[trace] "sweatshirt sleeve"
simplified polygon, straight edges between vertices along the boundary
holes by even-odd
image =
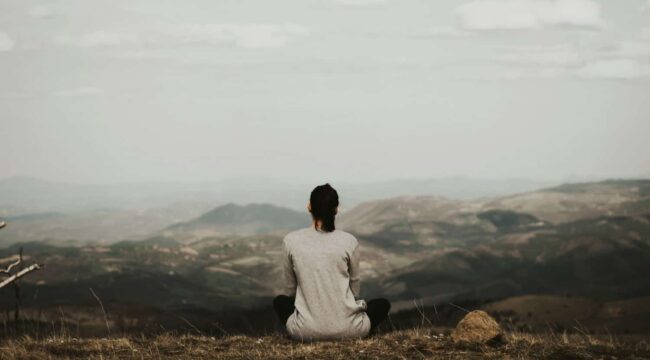
[[[349,266],[350,288],[356,300],[360,298],[360,268],[359,270],[360,254],[359,245],[357,241],[354,247],[353,251],[351,252],[349,262]]]
[[[284,294],[288,296],[295,296],[297,285],[297,281],[290,252],[287,246],[286,242],[283,242],[283,270],[285,285],[284,290]]]

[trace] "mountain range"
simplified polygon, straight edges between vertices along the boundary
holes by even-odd
[[[210,182],[161,182],[139,183],[97,184],[75,184],[50,181],[29,177],[18,176],[0,180],[0,216],[15,216],[34,213],[55,212],[71,214],[88,211],[105,210],[139,210],[166,207],[179,203],[224,204],[232,202],[240,204],[259,203],[269,203],[301,211],[306,208],[310,189],[319,184],[307,184],[300,182],[284,182],[271,179],[233,179]],[[362,202],[402,195],[438,195],[451,198],[466,199],[497,196],[518,192],[530,191],[560,183],[557,181],[540,181],[521,179],[492,180],[460,177],[425,179],[405,179],[371,182],[335,182],[331,184],[339,191],[342,202],[342,210],[348,209]]]
[[[386,295],[393,303],[395,311],[412,309],[415,299],[423,306],[468,302],[491,303],[528,296],[572,297],[610,304],[634,304],[636,310],[650,295],[650,180],[610,180],[599,182],[562,185],[524,193],[480,199],[451,199],[439,196],[407,195],[365,202],[341,212],[337,219],[337,228],[354,234],[361,243],[362,295],[367,298]],[[23,246],[26,259],[46,263],[46,269],[24,278],[23,291],[30,307],[56,310],[58,306],[91,307],[95,300],[88,291],[89,286],[110,305],[117,317],[134,318],[139,326],[153,326],[159,314],[181,314],[198,322],[220,312],[263,306],[283,287],[280,266],[282,238],[288,231],[311,225],[307,210],[300,211],[269,204],[226,204],[161,226],[140,239],[76,244],[36,241],[15,244],[0,251],[2,264],[15,258],[18,246]],[[57,223],[61,214],[33,215]],[[17,222],[28,221],[30,217],[9,222],[9,226],[0,232],[0,239]],[[0,304],[10,305],[12,300],[0,298]],[[626,320],[625,326],[640,328]]]
[[[185,183],[162,182],[156,183],[92,184],[75,184],[56,182],[27,177],[13,177],[0,180],[0,218],[10,219],[13,225],[0,235],[0,247],[23,241],[49,241],[54,243],[81,244],[91,242],[111,243],[122,240],[143,240],[157,231],[175,224],[191,221],[216,206],[234,203],[245,205],[252,204],[271,204],[294,210],[304,214],[312,185],[282,182],[271,179],[232,179],[213,182]],[[451,178],[412,180],[400,180],[360,183],[335,183],[341,198],[340,213],[344,212],[363,202],[407,194],[438,194],[453,198],[467,199],[484,196],[494,196],[519,191],[529,191],[554,183],[520,179],[490,180],[457,177]],[[241,233],[240,226],[235,226],[230,232]]]

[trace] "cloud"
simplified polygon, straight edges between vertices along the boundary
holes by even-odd
[[[495,80],[513,80],[525,78],[537,78],[541,79],[554,78],[560,76],[566,72],[564,69],[555,67],[542,67],[538,68],[516,68],[508,69],[497,74]]]
[[[33,17],[38,18],[44,18],[51,17],[52,13],[50,9],[45,6],[39,5],[40,6],[35,6],[29,9],[28,14]]]
[[[14,47],[15,43],[13,39],[9,37],[9,35],[3,32],[0,32],[0,52],[5,51],[11,51]]]
[[[91,95],[95,95],[99,94],[104,93],[104,90],[99,88],[93,87],[79,87],[77,88],[67,89],[54,92],[53,95],[57,96],[66,97],[73,97]]]
[[[155,47],[175,46],[193,44],[204,45],[231,46],[251,49],[281,47],[286,45],[297,38],[309,36],[309,30],[303,26],[295,24],[265,24],[249,23],[247,24],[191,24],[162,26],[156,29],[151,29],[146,32],[137,33],[105,31],[96,31],[79,36],[59,35],[54,38],[55,43],[62,45],[76,46],[84,48],[103,47],[139,44],[151,45]]]
[[[537,29],[556,26],[568,26],[590,28],[600,28],[604,24],[601,18],[600,5],[591,0],[490,0],[486,1],[474,1],[460,6],[456,9],[459,25],[464,29],[473,31],[488,30],[506,30]]]
[[[580,65],[585,62],[584,57],[575,47],[567,44],[551,46],[516,46],[502,47],[503,51],[494,58],[497,62],[505,63],[511,65],[536,66],[545,66],[568,67]]]
[[[650,26],[648,27],[646,27],[641,30],[641,35],[640,33],[641,38],[647,39],[650,40]]]
[[[647,61],[650,57],[650,48],[647,43],[636,41],[622,41],[611,46],[600,48],[585,48],[571,44],[565,44],[550,46],[505,46],[499,47],[499,53],[492,58],[506,67],[498,77],[504,79],[514,79],[531,77],[546,78],[563,76],[578,77],[585,79],[631,79],[644,78],[650,75],[650,65]]]
[[[462,30],[452,26],[436,25],[433,26],[407,29],[403,29],[395,31],[377,30],[376,29],[370,30],[363,30],[362,33],[367,36],[375,38],[378,37],[397,37],[416,38],[427,39],[439,37],[440,38],[456,38],[475,35],[473,34],[475,33]]]
[[[386,0],[334,0],[336,3],[347,6],[368,6],[380,4],[386,2]]]
[[[607,56],[619,57],[628,58],[637,58],[650,57],[650,43],[642,41],[622,41],[615,46],[607,50],[603,53]]]
[[[499,52],[492,59],[506,67],[501,71],[496,74],[496,80],[509,80],[525,78],[554,78],[562,76],[570,75],[571,70],[584,65],[586,62],[583,55],[573,46],[569,44],[562,44],[550,46],[502,46],[498,48]]]
[[[598,60],[590,63],[579,69],[577,73],[580,77],[587,78],[612,79],[626,80],[649,77],[650,75],[650,66],[631,59],[608,59],[606,60]]]
[[[96,31],[76,37],[65,36],[63,35],[55,37],[55,42],[61,45],[71,45],[85,48],[122,45],[124,44],[136,42],[136,36],[130,33],[103,31]]]
[[[188,24],[174,30],[176,39],[183,43],[193,43],[213,45],[227,45],[245,48],[266,48],[281,47],[286,45],[291,41],[297,38],[310,35],[308,29],[303,26],[295,24],[262,24],[252,23],[250,24]]]
[[[432,26],[424,30],[415,32],[409,32],[408,35],[416,37],[459,37],[466,36],[472,34],[469,32],[463,31],[451,26]]]
[[[650,12],[650,0],[647,0],[647,2],[641,6],[641,11],[644,12]]]
[[[116,58],[123,59],[132,59],[136,60],[151,59],[167,59],[170,57],[168,53],[160,50],[161,49],[150,49],[126,50],[118,53],[111,55]]]
[[[0,92],[0,98],[11,99],[17,99],[30,97],[28,95],[22,92],[16,91],[10,91],[6,92]]]

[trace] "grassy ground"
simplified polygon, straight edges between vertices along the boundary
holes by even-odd
[[[440,337],[440,329],[420,328],[392,332],[360,340],[326,341],[311,343],[298,343],[279,335],[259,337],[241,336],[214,337],[199,335],[163,334],[152,337],[129,337],[80,339],[72,337],[51,337],[40,339],[27,337],[0,340],[0,359],[64,359],[73,358],[98,359],[327,359],[511,359],[650,359],[650,342],[648,338],[638,337],[616,337],[598,338],[585,334],[536,335],[517,333],[510,333],[506,335],[504,344],[497,346],[462,346],[453,344],[446,333]]]

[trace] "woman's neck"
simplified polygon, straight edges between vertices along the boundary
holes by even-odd
[[[320,220],[313,220],[313,227],[316,231],[323,232],[325,231],[323,230],[322,229],[322,221]]]

